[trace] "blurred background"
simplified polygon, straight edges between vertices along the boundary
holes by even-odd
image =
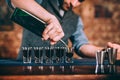
[[[105,47],[108,41],[114,42],[120,44],[120,0],[85,0],[82,5],[74,9],[75,13],[81,16],[84,24],[84,30],[88,38],[91,43],[98,46],[102,46]],[[10,16],[12,12],[12,10],[8,8],[6,2],[5,4],[5,0],[0,0],[0,58],[8,58],[15,59],[17,57],[17,53],[18,53],[21,42],[22,34],[22,28],[18,25],[14,23],[10,20]]]

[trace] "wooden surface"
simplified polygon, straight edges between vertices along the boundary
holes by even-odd
[[[104,75],[40,75],[28,76],[30,75],[26,76],[22,75],[24,76],[19,76],[15,75],[17,76],[0,76],[0,80],[114,80],[112,79],[116,80],[114,79],[119,80],[120,78],[116,78],[116,76],[113,77],[113,75],[111,79],[110,76]]]
[[[117,67],[117,72],[115,73],[110,73],[112,74],[107,73],[106,75],[106,73],[102,74],[96,74],[94,73],[95,69],[95,67],[93,66],[82,66],[78,67],[79,66],[75,67],[73,73],[70,69],[69,71],[65,70],[65,72],[59,72],[61,71],[54,72],[54,73],[50,71],[50,70],[46,68],[46,69],[44,68],[43,72],[37,69],[36,70],[34,66],[31,70],[32,71],[24,71],[22,67],[7,67],[1,68],[0,66],[0,80],[120,80],[120,67]],[[3,73],[5,74],[2,74]]]
[[[49,66],[45,66],[42,68],[39,67],[41,66],[16,66],[14,65],[4,66],[4,64],[0,65],[0,80],[120,80],[120,66],[118,64],[114,67],[107,66],[109,65],[104,66],[104,73],[99,73],[95,74],[96,66],[97,65],[84,65],[86,64],[78,65],[74,65],[74,67],[66,66],[63,67],[65,68],[61,68],[61,66],[54,66],[54,69],[53,69]],[[7,64],[6,62],[5,64]],[[2,62],[3,64],[3,61]]]

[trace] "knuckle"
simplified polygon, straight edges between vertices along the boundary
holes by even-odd
[[[61,33],[61,37],[64,37],[66,35],[63,33]]]
[[[62,36],[65,36],[64,32],[63,34],[62,32]]]
[[[45,28],[48,30],[52,28],[53,24],[52,23],[50,24]]]

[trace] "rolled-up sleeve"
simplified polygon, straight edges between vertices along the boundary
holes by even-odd
[[[79,16],[78,21],[78,22],[76,30],[72,35],[70,38],[71,42],[72,40],[73,46],[75,50],[78,54],[80,53],[79,49],[82,45],[86,44],[90,43],[89,42],[83,30],[83,24],[81,18]]]

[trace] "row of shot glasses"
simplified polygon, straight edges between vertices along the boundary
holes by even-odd
[[[31,63],[31,61],[34,60],[35,63],[47,64],[51,63],[49,64],[54,63],[73,63],[73,48],[69,48],[69,49],[65,47],[22,47],[23,57],[23,63]],[[32,58],[32,51],[34,54],[34,59],[33,60]]]

